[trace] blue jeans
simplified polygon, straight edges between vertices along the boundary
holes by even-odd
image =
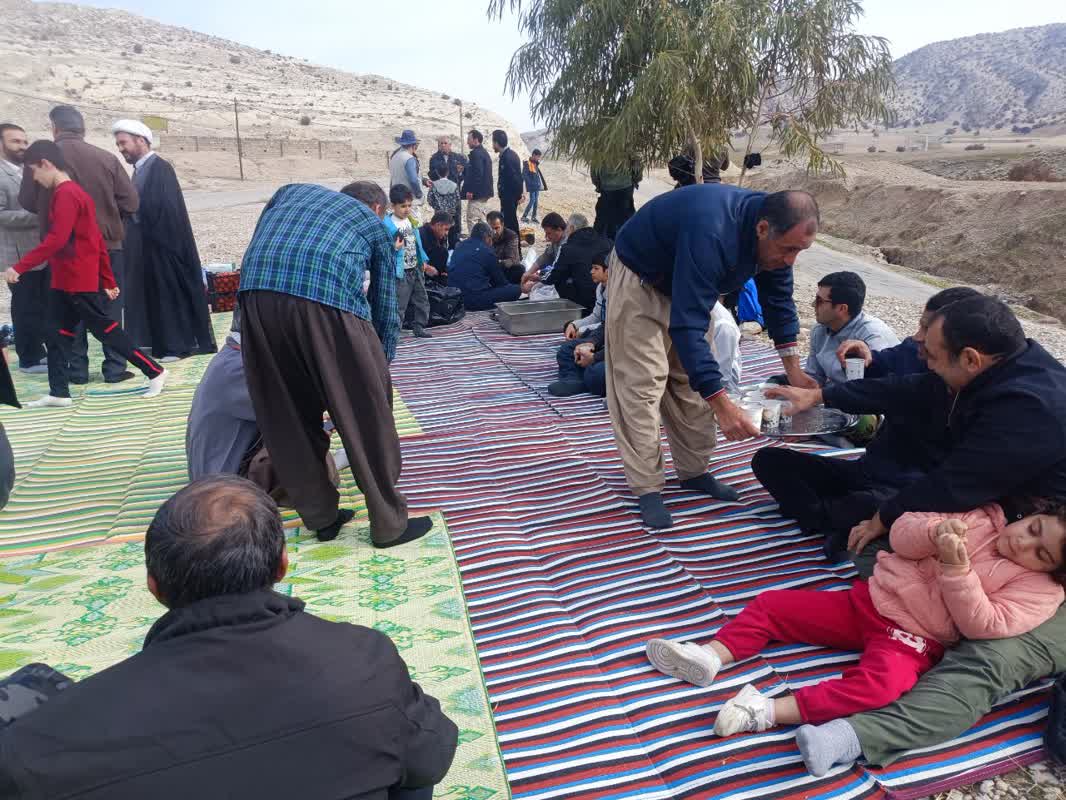
[[[574,352],[577,346],[587,340],[586,336],[580,338],[566,341],[557,349],[558,381],[583,382],[586,393],[606,397],[606,388],[605,361],[597,362],[586,368],[580,366],[574,360]]]
[[[522,220],[527,220],[531,217],[535,218],[537,214],[539,196],[540,192],[538,191],[531,191],[529,194],[529,199],[526,207],[522,215]]]

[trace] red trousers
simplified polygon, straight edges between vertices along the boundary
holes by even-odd
[[[820,723],[888,705],[912,688],[919,676],[933,667],[943,657],[944,649],[938,642],[901,630],[890,620],[879,614],[874,606],[866,583],[859,581],[848,591],[785,590],[764,592],[753,600],[737,618],[723,627],[715,638],[739,660],[755,656],[770,642],[805,643],[847,650],[862,650],[859,664],[844,671],[842,677],[799,689],[794,693],[803,720],[808,723]]]

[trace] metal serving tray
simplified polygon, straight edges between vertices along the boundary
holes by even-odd
[[[584,314],[581,306],[571,301],[561,300],[504,302],[496,304],[496,316],[502,328],[510,334],[516,336],[549,333],[561,333],[567,323],[581,318]]]
[[[801,439],[821,435],[840,433],[855,425],[859,419],[857,415],[847,414],[839,410],[822,407],[815,407],[792,416],[790,424],[785,424],[774,430],[764,430],[763,435],[771,438],[790,439]]]

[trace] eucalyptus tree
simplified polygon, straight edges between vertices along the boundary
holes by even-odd
[[[747,155],[761,130],[786,158],[804,154],[810,171],[843,171],[817,144],[835,129],[888,118],[887,100],[894,87],[888,43],[883,37],[861,35],[854,30],[863,8],[858,0],[490,0],[489,16],[500,18],[509,10],[517,15],[519,28],[528,40],[513,55],[504,86],[514,96],[528,92],[532,112],[552,131],[557,152],[595,167],[619,167],[635,156],[647,164],[662,164],[688,146],[700,165],[705,150],[732,147],[734,132],[739,132]]]

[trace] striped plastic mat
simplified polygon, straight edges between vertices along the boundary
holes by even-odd
[[[470,314],[461,324],[434,331],[434,339],[404,342],[393,368],[394,380],[425,434],[405,440],[403,487],[413,504],[445,509],[512,790],[517,798],[853,798],[924,795],[1039,757],[1047,694],[1038,688],[1006,700],[973,731],[939,748],[917,753],[888,769],[841,768],[818,780],[806,774],[790,728],[722,740],[711,733],[717,710],[747,681],[774,695],[838,673],[858,655],[805,646],[782,646],[728,668],[708,690],[690,686],[651,670],[643,646],[651,636],[705,640],[764,588],[842,589],[855,577],[849,566],[826,564],[819,543],[783,517],[750,472],[750,456],[769,440],[719,444],[711,468],[741,490],[741,504],[727,504],[669,488],[665,497],[677,524],[668,532],[643,531],[615,451],[605,404],[598,397],[551,398],[544,389],[555,376],[556,336],[512,338],[484,314]],[[745,379],[768,375],[780,363],[768,348],[744,344]],[[857,452],[805,447],[829,455],[848,456]]]

